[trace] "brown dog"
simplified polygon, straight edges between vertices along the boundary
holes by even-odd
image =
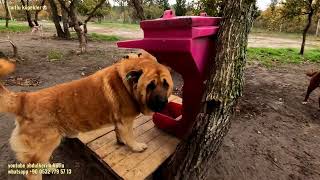
[[[303,102],[303,104],[307,104],[307,101],[312,91],[313,91],[317,88],[320,87],[320,72],[310,72],[305,74],[307,74],[307,76],[311,77],[310,84],[309,84],[305,98]],[[320,95],[319,97],[319,111],[320,109]]]
[[[80,132],[84,132],[96,129],[108,124],[115,125],[115,129],[118,142],[124,143],[131,149],[136,152],[141,152],[147,148],[146,144],[137,142],[134,138],[133,133],[133,121],[139,113],[148,114],[162,110],[168,101],[168,97],[172,94],[173,82],[170,73],[166,67],[158,63],[152,55],[144,53],[135,56],[131,55],[111,66],[101,70],[90,76],[81,79],[33,92],[21,92],[17,93],[8,91],[2,84],[0,88],[0,112],[9,112],[16,115],[16,126],[10,139],[11,148],[16,152],[17,159],[24,163],[49,163],[49,159],[53,151],[59,144],[62,137],[67,136],[75,136]],[[0,60],[0,75],[4,75],[13,71],[15,66],[4,60]],[[27,179],[41,179],[41,175],[31,175]]]

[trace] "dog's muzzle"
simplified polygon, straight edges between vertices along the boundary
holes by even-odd
[[[159,112],[163,110],[168,102],[168,98],[167,97],[155,96],[154,98],[149,101],[148,105],[151,110],[155,112]]]

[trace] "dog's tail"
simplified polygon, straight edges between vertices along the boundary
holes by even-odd
[[[0,83],[0,112],[6,112],[17,113],[17,110],[20,103],[20,95],[10,91],[4,87],[2,83]],[[0,58],[0,78],[1,78],[11,73],[15,70],[15,64],[8,61]]]
[[[317,72],[315,71],[308,71],[307,73],[306,71],[306,75],[310,77],[314,76]]]

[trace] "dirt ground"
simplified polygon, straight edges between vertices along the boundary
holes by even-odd
[[[320,89],[312,94],[307,105],[301,104],[309,80],[303,73],[309,69],[320,69],[320,64],[287,65],[268,70],[256,63],[247,67],[245,76],[246,80],[244,95],[240,100],[238,110],[232,120],[232,126],[224,141],[216,160],[212,162],[215,166],[209,171],[209,179],[237,180],[241,179],[248,180],[291,179],[289,180],[320,179],[320,113],[317,102]],[[19,34],[11,37],[18,44],[20,53],[23,60],[18,63],[17,71],[5,80],[9,89],[16,91],[32,91],[85,76],[114,63],[120,57],[129,52],[128,50],[122,50],[117,48],[114,43],[89,42],[88,54],[77,55],[74,50],[78,45],[77,41],[55,40],[51,38],[40,38],[36,36],[31,37],[30,34]],[[82,149],[67,141],[63,141],[52,157],[52,162],[60,162],[65,163],[66,167],[72,169],[72,174],[68,176],[45,176],[45,179],[101,179],[103,172],[100,171],[95,162],[85,156]],[[23,176],[7,176],[7,164],[17,162],[8,144],[8,140],[14,127],[14,117],[6,114],[0,114],[0,179],[23,179]],[[64,57],[59,61],[48,61],[48,53],[53,50],[61,52]],[[174,79],[176,86],[176,94],[182,86],[181,78],[175,74]],[[10,47],[1,44],[0,51],[8,54],[12,53]]]
[[[259,33],[254,33],[249,35],[249,47],[259,47],[280,48],[300,48],[301,44],[301,38],[276,37],[271,37],[267,35],[269,34]],[[129,39],[138,39],[143,38],[143,33],[141,29],[124,29],[119,30],[119,28],[112,28],[108,27],[108,28],[93,24],[88,25],[89,32],[93,32],[101,34],[110,35],[114,35]],[[309,48],[320,48],[320,39],[315,39],[309,38],[306,42],[306,47]]]

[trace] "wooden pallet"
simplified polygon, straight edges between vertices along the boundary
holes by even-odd
[[[137,180],[145,179],[151,175],[174,151],[179,141],[178,139],[156,128],[153,123],[151,116],[138,115],[134,123],[134,131],[137,141],[147,143],[148,149],[141,153],[135,153],[129,150],[128,147],[117,144],[114,129],[112,126],[85,133],[79,135],[79,140],[91,150],[97,158],[105,164],[108,170],[120,179]],[[182,99],[176,96],[171,96],[168,101],[173,101],[181,104]]]

